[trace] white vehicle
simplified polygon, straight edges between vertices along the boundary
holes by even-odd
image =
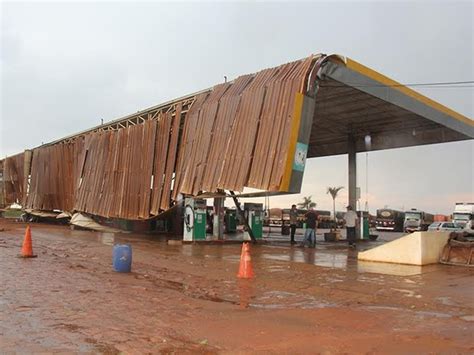
[[[462,203],[457,203],[455,204],[455,208],[453,214],[453,223],[455,223],[460,224],[463,228],[466,224],[466,223],[473,219],[474,219],[474,203],[472,202],[467,203],[461,202]]]
[[[404,232],[409,233],[416,231],[426,231],[429,225],[434,222],[434,216],[431,214],[413,208],[413,209],[405,212],[404,227]]]
[[[463,227],[459,225],[452,222],[434,222],[428,227],[428,231],[447,232],[458,232],[463,231]]]

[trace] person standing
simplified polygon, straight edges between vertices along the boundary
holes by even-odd
[[[291,238],[290,243],[292,244],[296,244],[295,238],[295,234],[297,226],[298,221],[297,216],[298,218],[298,212],[294,203],[291,207],[289,214],[290,216],[290,236]]]
[[[304,247],[308,241],[310,247],[315,248],[316,242],[316,234],[317,222],[318,216],[313,207],[311,207],[309,211],[305,214],[306,222],[306,227],[305,234],[303,242],[301,246]]]
[[[348,242],[349,246],[355,248],[356,236],[356,230],[357,222],[358,218],[356,213],[353,209],[351,205],[347,206],[347,211],[344,216],[344,220],[346,228],[346,235]]]

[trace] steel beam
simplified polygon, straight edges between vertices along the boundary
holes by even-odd
[[[357,183],[357,173],[356,150],[356,139],[351,133],[348,138],[348,182],[349,198],[348,202],[355,212],[357,209],[356,203],[357,201],[356,191]]]
[[[243,221],[246,229],[253,243],[257,243],[257,241],[251,228],[248,222],[248,220],[245,216],[240,203],[237,198],[237,197],[234,192],[235,191],[229,191],[234,202],[236,207],[237,212],[240,217]]]

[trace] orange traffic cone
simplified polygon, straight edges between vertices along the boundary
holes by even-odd
[[[239,269],[237,276],[239,278],[253,278],[254,276],[253,268],[251,263],[250,248],[249,244],[247,243],[243,243],[242,248],[240,264]]]
[[[27,258],[32,258],[37,257],[37,255],[33,255],[32,245],[31,230],[29,224],[26,229],[24,240],[20,257]]]

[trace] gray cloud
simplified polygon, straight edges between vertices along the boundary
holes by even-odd
[[[102,117],[106,121],[170,99],[209,87],[223,80],[224,75],[232,78],[319,52],[343,54],[353,58],[403,83],[469,80],[474,80],[473,45],[473,2],[420,2],[347,3],[343,2],[293,3],[127,3],[95,2],[73,3],[2,3],[1,44],[1,90],[0,157],[97,125]],[[454,199],[465,197],[473,200],[473,142],[463,142],[450,144],[370,153],[369,186],[374,208],[386,205],[425,208],[430,211],[451,212]],[[325,194],[326,185],[347,185],[345,156],[311,160],[305,173],[303,195],[313,195],[320,203],[320,207],[330,209],[332,200]],[[419,89],[423,93],[469,117],[473,116],[473,88],[451,89]],[[274,204],[289,204],[300,196],[272,198]],[[364,171],[359,175],[361,183],[365,182]],[[360,169],[364,170],[361,156]]]

